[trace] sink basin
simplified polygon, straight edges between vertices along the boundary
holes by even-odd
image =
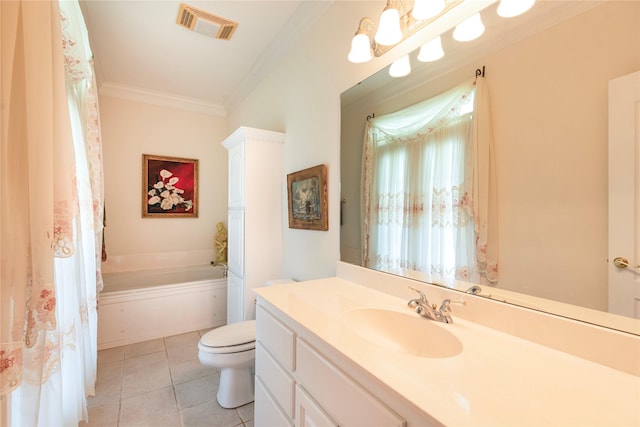
[[[445,329],[446,325],[416,315],[412,312],[405,313],[391,310],[368,308],[350,310],[345,313],[342,319],[344,326],[363,339],[377,346],[399,352],[425,358],[443,358],[455,356],[462,351],[462,344],[457,337]]]

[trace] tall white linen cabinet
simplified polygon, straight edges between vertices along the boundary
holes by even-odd
[[[283,265],[282,254],[282,208],[284,184],[282,159],[285,133],[276,132],[246,127],[240,127],[221,143],[228,151],[228,272],[227,287],[227,324],[255,318],[255,298],[253,288],[261,286],[268,280],[281,278]]]

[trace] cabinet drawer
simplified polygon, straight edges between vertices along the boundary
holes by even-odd
[[[406,426],[403,419],[326,359],[303,340],[298,339],[296,345],[296,376],[298,380],[315,400],[320,404],[339,425],[344,427],[355,426]]]
[[[274,399],[289,418],[293,419],[294,413],[293,399],[294,395],[294,381],[290,376],[274,359],[259,341],[256,345],[256,375],[263,383],[267,385],[272,394]]]
[[[264,307],[258,305],[256,313],[256,340],[266,347],[273,356],[287,371],[292,372],[295,370],[295,357],[294,350],[295,334],[288,328],[267,311]]]
[[[288,419],[275,402],[272,397],[267,388],[259,378],[256,378],[255,384],[254,423],[256,427],[272,427],[276,426],[280,427],[291,427],[293,424],[291,419]]]

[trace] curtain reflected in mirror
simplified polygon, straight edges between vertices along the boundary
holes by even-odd
[[[399,274],[423,273],[437,276],[441,282],[452,283],[456,280],[496,283],[498,277],[497,262],[497,238],[488,243],[488,237],[496,234],[495,202],[489,211],[490,192],[495,193],[495,164],[490,154],[493,136],[490,121],[481,120],[490,116],[488,94],[484,80],[480,78],[469,81],[440,95],[390,114],[367,119],[365,126],[362,191],[364,197],[362,230],[363,240],[363,266]]]

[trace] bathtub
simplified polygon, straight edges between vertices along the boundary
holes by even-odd
[[[223,277],[221,268],[207,265],[146,270],[104,273],[104,290],[99,294],[98,311],[98,349],[100,350],[197,330],[208,329],[226,324],[226,307],[227,279]]]

